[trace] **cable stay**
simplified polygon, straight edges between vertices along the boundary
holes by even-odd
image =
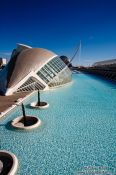
[[[72,63],[72,62],[78,53],[78,63],[80,61],[81,49],[81,40],[80,43],[78,47],[77,47],[75,52],[67,66]]]

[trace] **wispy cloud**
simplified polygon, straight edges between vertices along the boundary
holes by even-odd
[[[82,60],[82,65],[88,66],[93,64],[94,63],[93,59],[84,59],[86,60]]]
[[[8,57],[12,55],[10,54],[13,52],[0,52],[0,56],[4,56]]]

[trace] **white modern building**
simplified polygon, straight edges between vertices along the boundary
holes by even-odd
[[[96,62],[91,66],[103,66],[112,65],[116,64],[116,59],[109,59],[111,60],[107,60]]]
[[[1,56],[0,61],[0,67],[4,66],[8,63],[7,62],[6,58],[2,58]]]
[[[17,48],[13,50],[10,61],[8,63],[2,71],[0,71],[0,92],[4,95],[11,95],[15,92],[24,91],[31,91],[39,89],[40,90],[47,90],[54,87],[63,85],[70,82],[71,80],[71,72],[64,62],[62,61],[58,55],[48,50],[41,48],[33,48],[29,46],[21,44],[18,44]]]

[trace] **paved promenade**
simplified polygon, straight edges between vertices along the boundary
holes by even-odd
[[[13,105],[14,105],[19,98],[23,98],[27,96],[30,92],[19,92],[21,93],[16,93],[10,96],[1,96],[0,94],[0,113],[6,110]]]

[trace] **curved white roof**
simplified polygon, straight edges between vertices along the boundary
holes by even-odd
[[[8,88],[12,87],[16,85],[18,83],[26,76],[32,71],[36,71],[38,69],[42,67],[53,58],[57,56],[57,55],[52,52],[45,49],[39,48],[30,48],[32,49],[27,49],[21,52],[17,57],[14,69],[10,78],[10,80],[8,84]]]
[[[8,63],[2,71],[0,71],[0,93],[4,95],[10,95],[19,90],[23,89],[27,90],[42,89],[42,90],[49,89],[49,82],[57,76],[66,66],[64,62],[57,55],[51,51],[41,48],[33,48],[29,46],[21,44],[20,45],[19,43],[17,48],[13,50],[10,61]],[[56,86],[56,82],[57,80],[58,85],[67,83],[67,75],[66,77],[67,73],[69,77],[68,82],[71,78],[70,73],[65,70],[65,74],[62,74],[61,81],[59,78],[54,80],[56,81],[53,84]],[[49,62],[51,62],[45,67],[44,66]],[[40,68],[44,67],[43,69]],[[54,59],[53,60],[53,61],[50,60]]]
[[[11,58],[9,62],[4,69],[0,71],[0,93],[5,94],[6,94],[7,90],[9,95],[10,91],[14,92],[16,87],[17,89],[19,85],[21,85],[22,80],[24,79],[25,82],[25,78],[32,72],[32,74],[36,75],[36,71],[38,71],[48,62],[52,59],[57,56],[56,54],[48,50],[41,48],[32,48],[28,46],[19,44],[17,48],[13,50]]]

